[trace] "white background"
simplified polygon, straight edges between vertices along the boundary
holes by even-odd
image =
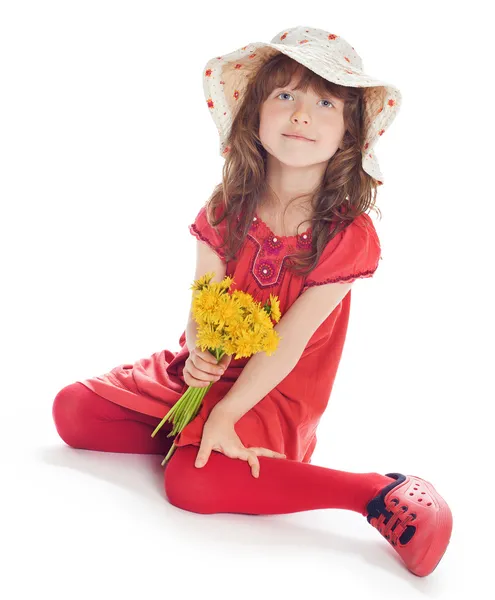
[[[493,357],[493,84],[493,32],[481,2],[470,2],[461,10],[446,2],[267,3],[258,1],[189,3],[84,1],[2,2],[0,13],[0,157],[2,305],[1,520],[2,569],[0,595],[9,600],[36,594],[54,599],[105,598],[302,598],[489,598],[493,551]],[[384,256],[374,277],[355,282],[347,341],[328,409],[320,424],[313,464],[346,471],[414,474],[431,481],[448,502],[454,515],[454,532],[445,557],[431,577],[418,578],[408,572],[386,541],[358,514],[340,510],[321,510],[256,518],[237,514],[198,515],[171,506],[164,495],[161,457],[101,453],[69,448],[57,435],[51,416],[53,398],[63,386],[168,348],[175,351],[186,322],[195,262],[195,241],[187,228],[221,177],[218,136],[203,95],[202,72],[207,60],[255,41],[269,41],[280,30],[298,25],[318,27],[342,36],[357,49],[369,74],[397,86],[404,93],[400,114],[375,148],[385,180],[377,196],[383,219],[375,221]]]

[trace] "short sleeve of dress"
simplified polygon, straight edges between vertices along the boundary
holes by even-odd
[[[357,217],[342,231],[329,241],[322,253],[318,264],[307,276],[303,290],[312,286],[340,282],[344,283],[351,282],[358,278],[364,278],[371,277],[377,269],[381,255],[380,242],[372,220],[368,214],[364,213]]]
[[[206,206],[203,206],[197,215],[194,222],[188,226],[190,233],[200,240],[207,243],[220,257],[225,263],[225,257],[224,248],[219,247],[224,243],[222,238],[225,222],[224,220],[218,227],[218,232],[208,222],[207,217]]]

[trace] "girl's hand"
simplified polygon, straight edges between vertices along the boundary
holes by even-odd
[[[243,445],[234,428],[234,424],[230,418],[219,410],[213,409],[210,414],[204,426],[201,443],[195,463],[195,467],[202,468],[207,462],[212,450],[219,451],[231,458],[237,458],[247,461],[251,468],[253,477],[259,477],[260,468],[258,456],[266,456],[276,458],[286,458],[286,455],[264,448],[247,448]]]
[[[190,352],[183,369],[183,377],[186,384],[191,387],[206,387],[212,382],[218,381],[231,361],[232,355],[225,354],[219,362],[209,351],[203,351],[199,348],[195,346]]]

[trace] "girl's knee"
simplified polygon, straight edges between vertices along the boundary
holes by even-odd
[[[88,420],[91,415],[91,396],[95,394],[79,382],[75,382],[61,389],[55,397],[52,408],[52,415],[57,432],[64,442],[73,447],[78,448],[84,448],[83,442],[84,434]]]
[[[181,509],[203,514],[211,514],[217,512],[214,507],[214,501],[215,491],[208,465],[198,469],[194,464],[199,448],[193,445],[177,447],[166,466],[164,479],[165,491],[168,499],[171,504]]]

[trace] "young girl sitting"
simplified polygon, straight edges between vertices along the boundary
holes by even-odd
[[[327,406],[342,353],[349,317],[353,281],[372,276],[380,263],[380,243],[368,210],[374,207],[377,187],[384,183],[373,148],[397,115],[401,100],[399,89],[364,74],[360,57],[342,37],[316,28],[296,27],[278,33],[270,43],[254,43],[208,61],[203,75],[207,106],[220,134],[220,153],[225,159],[223,179],[189,228],[198,241],[195,280],[212,271],[219,282],[228,274],[235,280],[231,289],[242,289],[263,304],[272,295],[279,297],[282,318],[275,327],[282,339],[271,357],[261,352],[248,359],[225,355],[218,364],[213,356],[196,348],[196,325],[191,313],[177,353],[166,349],[131,364],[123,364],[102,375],[71,383],[56,395],[52,414],[61,439],[75,448],[115,452],[166,454],[174,440],[178,447],[165,469],[165,490],[169,501],[180,508],[200,513],[278,514],[326,508],[346,509],[360,513],[390,543],[409,570],[420,577],[430,574],[441,560],[451,537],[452,515],[448,505],[429,482],[414,475],[342,472],[311,464],[318,424]],[[205,386],[215,382],[205,397],[199,413],[175,439],[168,437],[170,422],[151,438],[151,433],[189,386]]]

